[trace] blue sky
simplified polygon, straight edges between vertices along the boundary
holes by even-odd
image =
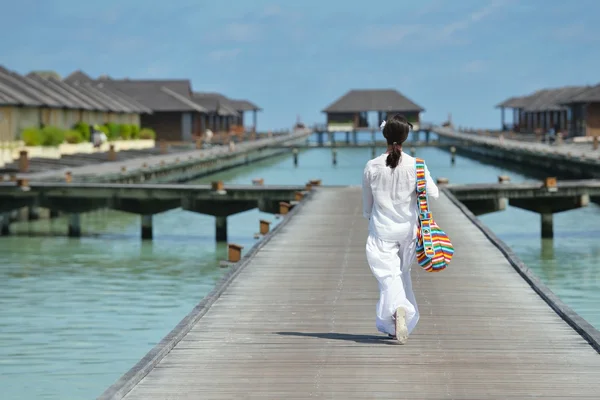
[[[189,78],[197,91],[219,91],[231,97],[250,99],[265,109],[259,116],[259,129],[274,129],[292,126],[298,114],[308,123],[325,121],[321,109],[352,88],[395,88],[425,108],[424,121],[442,122],[450,111],[456,124],[483,127],[499,127],[500,113],[493,105],[513,95],[524,94],[543,87],[600,83],[600,24],[593,20],[600,12],[600,0],[456,0],[386,1],[322,0],[283,1],[265,0],[173,0],[161,3],[144,0],[105,0],[98,2],[75,0],[0,0],[0,7],[5,14],[0,25],[0,64],[22,73],[34,70],[55,70],[63,76],[79,68],[93,76],[105,73],[115,77],[146,78]]]

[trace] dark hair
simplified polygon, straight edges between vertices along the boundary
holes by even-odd
[[[383,129],[383,134],[387,141],[387,144],[392,146],[389,154],[386,160],[386,165],[393,169],[396,168],[400,161],[402,149],[402,145],[407,139],[412,125],[403,114],[395,114],[395,115],[387,119],[386,123]]]

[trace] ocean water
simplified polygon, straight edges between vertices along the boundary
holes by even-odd
[[[140,241],[140,216],[111,211],[101,211],[85,214],[82,219],[83,237],[76,240],[64,237],[67,227],[65,219],[14,224],[14,236],[0,238],[0,389],[3,399],[75,399],[95,398],[131,367],[171,330],[214,286],[225,270],[219,267],[219,261],[226,258],[226,246],[214,241],[215,222],[212,217],[181,210],[171,210],[154,217],[155,239],[149,243]],[[600,244],[595,238],[600,237],[600,207],[592,204],[586,208],[554,215],[555,240],[540,240],[540,215],[511,207],[506,210],[481,217],[556,294],[590,323],[600,328],[600,282],[598,271]],[[332,165],[331,149],[300,150],[298,167],[294,166],[291,154],[223,172],[197,181],[203,183],[221,179],[229,183],[250,183],[253,178],[263,178],[266,184],[303,184],[310,179],[322,179],[325,185],[360,185],[364,163],[371,157],[371,149],[337,149],[337,165]],[[416,148],[417,156],[425,158],[434,177],[447,177],[453,183],[496,182],[498,175],[510,175],[513,183],[531,179],[507,168],[487,164],[461,157],[452,166],[448,152],[435,148]],[[244,245],[246,251],[257,241],[253,238],[261,218],[278,222],[273,216],[253,210],[229,217],[229,240]]]

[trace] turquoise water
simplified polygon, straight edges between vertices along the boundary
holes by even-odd
[[[214,243],[214,218],[180,210],[174,210],[154,216],[155,238],[152,243],[139,240],[140,220],[138,216],[110,211],[101,211],[88,214],[82,219],[83,239],[69,239],[62,236],[67,229],[65,220],[25,223],[12,227],[18,236],[0,238],[0,390],[3,399],[74,399],[95,398],[132,366],[166,334],[209,292],[225,270],[218,267],[218,261],[226,257],[226,247]],[[514,208],[481,217],[564,301],[594,325],[600,326],[600,284],[597,267],[600,256],[600,244],[588,237],[600,237],[600,207],[592,206],[555,215],[555,241],[540,241],[540,217],[536,214]],[[371,157],[371,149],[338,149],[338,165],[332,166],[330,149],[313,149],[299,152],[299,167],[294,167],[291,154],[204,178],[197,182],[208,182],[220,179],[232,183],[250,183],[253,178],[263,177],[266,184],[303,184],[310,179],[321,178],[324,184],[359,185],[365,162]],[[497,167],[460,157],[451,166],[449,153],[435,148],[417,148],[417,155],[425,158],[434,177],[445,176],[455,183],[495,182],[498,175],[510,175],[513,182],[528,180],[525,176]],[[277,222],[273,216],[253,210],[229,218],[229,240],[244,245],[246,251],[256,241],[253,237],[261,218]]]

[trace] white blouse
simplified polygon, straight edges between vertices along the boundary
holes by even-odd
[[[369,225],[369,232],[384,241],[402,242],[415,239],[418,225],[418,211],[416,189],[416,169],[415,158],[403,152],[398,166],[393,169],[386,166],[387,152],[367,162],[363,175],[362,189],[363,197],[363,215],[370,220]],[[439,190],[430,175],[429,171],[425,165],[425,171],[427,186],[427,194],[429,199],[439,197]]]

